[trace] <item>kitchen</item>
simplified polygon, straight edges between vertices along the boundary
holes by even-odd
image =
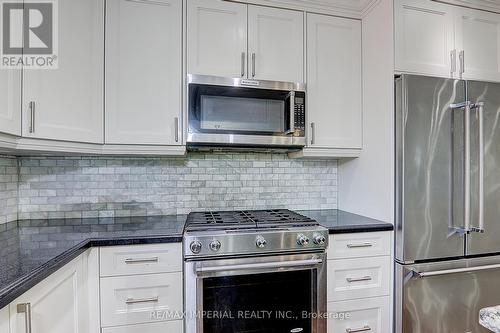
[[[2,56],[0,80],[0,333],[273,332],[499,332],[500,296],[495,288],[499,269],[500,243],[496,240],[499,191],[496,168],[497,87],[500,80],[500,2],[480,0],[153,0],[2,1]]]

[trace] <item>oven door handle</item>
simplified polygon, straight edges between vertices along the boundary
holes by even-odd
[[[201,265],[195,268],[196,272],[199,273],[217,272],[226,271],[244,270],[255,269],[283,268],[298,267],[305,267],[316,266],[324,262],[322,259],[310,259],[306,260],[284,261],[270,262],[258,263],[242,264],[232,265],[210,266],[204,267]]]

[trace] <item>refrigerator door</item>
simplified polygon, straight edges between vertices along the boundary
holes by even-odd
[[[409,263],[419,260],[464,256],[464,236],[456,231],[464,227],[462,198],[463,162],[463,109],[452,110],[449,105],[465,101],[465,81],[408,75],[404,75],[396,79],[396,197],[396,259],[401,262]]]
[[[396,327],[395,332],[410,333],[428,333],[432,332],[453,333],[485,333],[490,332],[479,324],[479,310],[485,307],[500,305],[500,289],[497,284],[500,279],[500,257],[491,258],[465,259],[430,264],[410,265],[404,265],[396,264]]]
[[[500,252],[500,153],[500,84],[468,81],[468,92],[469,100],[473,103],[483,102],[483,147],[480,147],[479,132],[479,124],[480,108],[475,108],[471,114],[471,157],[472,161],[471,176],[471,225],[477,228],[481,225],[480,212],[481,203],[479,197],[480,185],[480,174],[479,170],[480,148],[484,153],[483,182],[483,205],[484,233],[472,232],[467,238],[467,254],[471,255]]]

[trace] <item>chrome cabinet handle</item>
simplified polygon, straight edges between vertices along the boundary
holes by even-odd
[[[174,133],[175,138],[175,142],[179,142],[179,127],[180,129],[179,123],[179,119],[180,118],[176,117],[174,119],[175,124],[174,127],[175,135]]]
[[[243,52],[241,54],[241,77],[244,77],[245,75],[245,68],[246,58],[246,54],[247,53]]]
[[[346,328],[346,333],[350,333],[365,332],[370,331],[372,330],[370,326],[366,325],[361,328],[357,328],[353,329],[349,328]]]
[[[125,259],[125,263],[127,264],[142,263],[158,262],[160,258],[156,257],[152,257],[150,258],[129,258]]]
[[[456,49],[455,49],[450,52],[451,62],[451,74],[455,73],[457,68],[456,60]]]
[[[310,142],[312,146],[313,145],[315,144],[315,123],[313,122],[312,121],[310,125],[311,127],[311,138]]]
[[[30,117],[30,122],[29,133],[34,133],[35,131],[35,108],[36,106],[34,101],[30,101],[29,103]]]
[[[256,75],[256,54],[254,53],[252,53],[252,77],[255,77]]]
[[[460,70],[460,74],[464,74],[465,72],[465,51],[463,50],[462,49],[459,53]]]
[[[284,133],[287,135],[289,135],[295,133],[295,119],[294,115],[295,109],[295,91],[291,91],[289,94],[290,103],[289,120],[289,126],[290,126],[289,130]]]
[[[364,277],[354,278],[346,278],[346,281],[349,283],[358,282],[367,281],[371,281],[372,279],[372,277],[370,276],[362,276]]]
[[[32,333],[32,320],[31,303],[20,303],[22,304],[17,304],[17,313],[19,314],[24,313],[25,315],[25,327],[26,333]]]
[[[196,268],[196,272],[200,273],[207,272],[231,271],[236,270],[262,269],[271,268],[294,267],[312,266],[316,266],[322,263],[324,261],[321,259],[309,259],[307,260],[281,261],[277,262],[270,262],[250,264],[231,265],[211,266],[204,267],[201,265]]]
[[[155,297],[143,298],[137,298],[139,299],[131,298],[127,298],[125,302],[127,304],[147,303],[151,303],[152,302],[156,303],[159,302],[159,297],[157,296],[153,296]]]
[[[347,244],[347,247],[350,248],[363,248],[372,247],[373,245],[372,243],[366,242],[364,243],[353,243]]]

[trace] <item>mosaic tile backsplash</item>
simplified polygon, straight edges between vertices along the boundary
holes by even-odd
[[[149,158],[71,157],[60,158],[46,157],[19,157],[18,219],[41,218],[72,218],[185,214],[195,210],[221,210],[278,208],[301,209],[337,209],[337,162],[333,160],[293,160],[282,154],[263,154],[241,153],[236,154],[214,153],[190,153],[184,158]]]
[[[0,224],[16,220],[17,219],[18,201],[18,189],[17,185],[18,179],[18,162],[16,158],[0,156]]]

